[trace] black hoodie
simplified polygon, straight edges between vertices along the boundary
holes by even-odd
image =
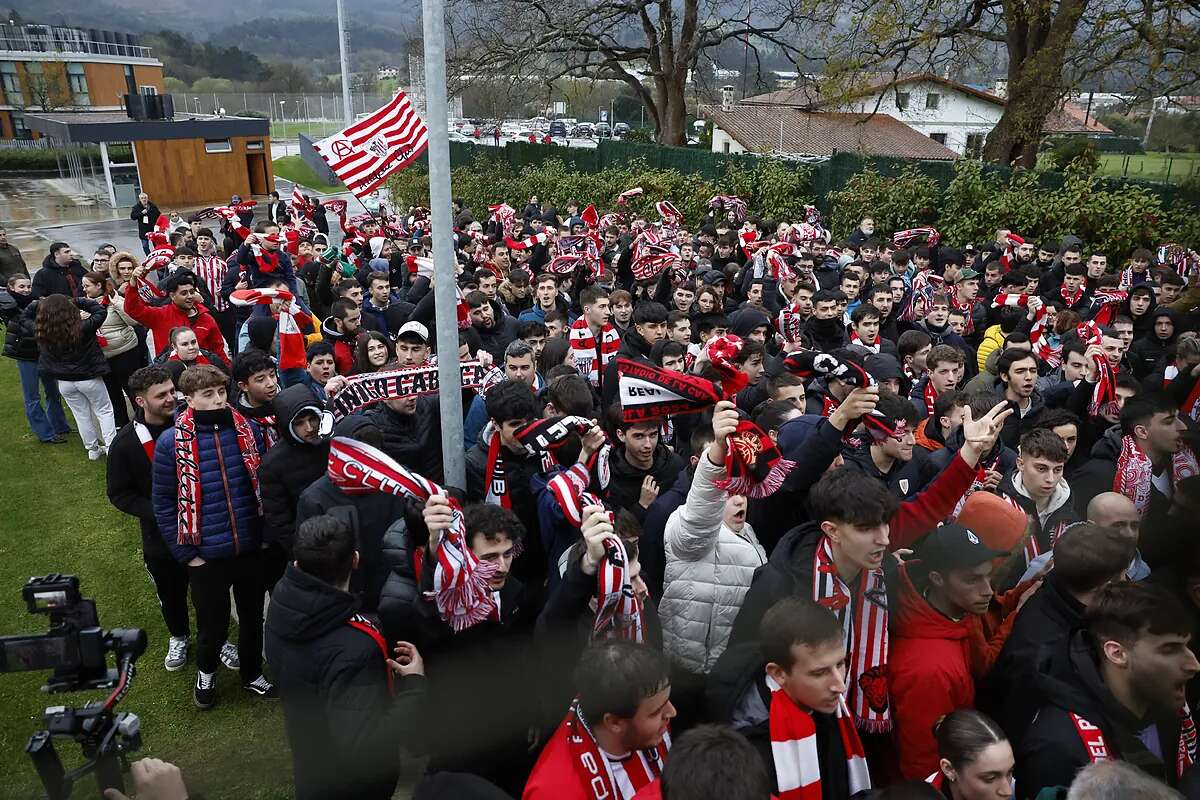
[[[1071,715],[1076,714],[1100,729],[1111,757],[1124,761],[1173,786],[1177,785],[1175,760],[1179,738],[1179,720],[1172,712],[1157,718],[1140,719],[1119,703],[1104,684],[1089,635],[1081,630],[1073,634],[1066,643],[1044,654],[1037,665],[1037,679],[1033,689],[1044,702],[1016,753],[1016,785],[1020,799],[1033,798],[1043,787],[1069,786],[1077,771],[1090,763],[1091,759]],[[1151,752],[1138,736],[1151,725],[1155,725],[1162,758]],[[1186,797],[1200,797],[1195,791],[1186,793]],[[1185,783],[1194,780],[1192,773],[1187,773]]]
[[[355,597],[289,564],[273,593],[265,624],[265,652],[274,669],[285,715],[285,725],[292,752],[296,800],[321,800],[334,797],[391,799],[399,777],[398,745],[421,729],[419,711],[424,693],[424,676],[398,678],[394,698],[389,692],[384,653],[372,636],[348,624],[357,617]]]
[[[324,411],[323,405],[306,385],[294,385],[280,392],[273,400],[273,408],[279,439],[265,454],[258,474],[264,515],[264,540],[278,544],[290,559],[296,524],[296,509],[302,492],[325,473],[330,445],[327,437],[314,444],[298,439],[293,432],[292,425],[301,413],[307,411],[321,415]]]
[[[611,453],[610,462],[611,478],[607,488],[608,500],[614,509],[626,508],[640,521],[644,519],[646,511],[639,503],[642,483],[647,476],[652,477],[658,484],[661,493],[672,487],[685,466],[683,459],[660,442],[654,453],[650,469],[640,469],[630,464],[625,456],[624,447],[614,447]]]

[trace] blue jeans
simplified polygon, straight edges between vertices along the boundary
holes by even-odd
[[[19,374],[25,406],[26,415],[31,429],[38,439],[44,442],[50,440],[56,435],[71,432],[63,410],[62,401],[55,379],[38,377],[37,362],[17,360]],[[45,395],[46,408],[43,410],[41,395],[39,391],[39,379]]]

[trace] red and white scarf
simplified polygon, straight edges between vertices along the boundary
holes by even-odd
[[[1060,296],[1068,308],[1073,308],[1081,299],[1086,290],[1081,286],[1073,292],[1069,292],[1064,282],[1060,287]]]
[[[930,227],[920,227],[911,229],[900,231],[893,234],[892,241],[896,248],[905,248],[914,241],[919,238],[924,237],[927,246],[931,248],[937,245],[940,241],[940,234],[937,230]]]
[[[569,343],[574,357],[576,370],[595,387],[600,386],[602,372],[620,349],[620,335],[611,322],[605,324],[601,330],[599,344],[586,319],[582,316],[571,325],[569,336]]]
[[[931,378],[927,376],[922,393],[922,400],[926,409],[926,416],[932,416],[938,395]]]
[[[638,750],[619,760],[610,759],[599,747],[583,715],[579,702],[574,700],[565,720],[567,728],[567,741],[572,763],[585,789],[586,796],[598,800],[630,800],[643,788],[661,776],[671,744],[669,731],[665,733],[662,742],[655,747]]]
[[[1131,434],[1122,437],[1113,490],[1129,498],[1135,505],[1139,514],[1144,515],[1149,507],[1152,491],[1153,463]],[[1189,447],[1184,446],[1171,457],[1171,486],[1177,486],[1179,481],[1200,473],[1196,457]]]
[[[818,751],[816,726],[811,714],[798,706],[769,676],[767,681],[772,690],[768,722],[779,800],[822,800],[821,756]],[[842,699],[837,709],[836,718],[847,767],[850,795],[872,788],[864,750],[848,708]],[[828,764],[828,768],[836,769],[838,765]]]
[[[1110,325],[1117,314],[1121,306],[1128,298],[1128,291],[1119,289],[1097,289],[1093,294],[1093,303],[1095,307],[1092,319],[1097,325],[1104,326]]]
[[[1176,780],[1180,780],[1187,771],[1195,764],[1197,757],[1197,729],[1187,703],[1177,712],[1180,726],[1180,733],[1175,762],[1175,770]],[[1108,746],[1101,728],[1083,717],[1073,712],[1069,712],[1069,716],[1091,763],[1112,759],[1120,759],[1119,755]]]
[[[1027,307],[1030,295],[1022,293],[1018,294],[1013,294],[1001,292],[996,295],[991,305],[992,308],[1011,307],[1018,307],[1023,308]]]
[[[1048,306],[1043,306],[1037,311],[1029,333],[1029,337],[1034,353],[1038,359],[1052,369],[1057,367],[1061,361],[1061,341],[1047,329],[1046,320]]]
[[[628,557],[623,542],[615,535],[604,538],[605,555],[597,569],[597,607],[592,634],[593,640],[614,639],[623,639],[642,642],[644,636],[641,601],[634,592],[629,575]]]
[[[877,354],[880,352],[880,338],[877,333],[873,341],[869,343],[864,342],[855,329],[851,328],[849,338],[851,343],[860,346]]]
[[[279,342],[279,369],[306,368],[306,354],[305,339],[296,320],[296,315],[302,311],[290,292],[277,288],[237,290],[231,293],[230,300],[233,304],[242,306],[261,305],[269,305],[277,300],[281,302],[278,324]]]
[[[892,727],[886,680],[888,651],[888,602],[883,569],[862,571],[858,578],[857,591],[852,590],[838,574],[828,537],[822,535],[814,554],[813,577],[813,597],[816,602],[834,612],[842,623],[848,658],[848,675],[850,683],[847,693],[858,727],[871,733],[887,732]]]
[[[526,250],[534,247],[540,244],[545,244],[552,238],[552,234],[548,231],[544,231],[522,239],[518,240],[506,237],[504,242],[510,250]]]
[[[433,580],[435,602],[441,619],[457,633],[487,619],[496,619],[496,601],[488,583],[495,566],[479,560],[468,546],[466,526],[458,502],[451,496],[450,505],[454,515],[451,525],[441,536],[435,554],[436,562]],[[327,474],[336,487],[349,494],[364,494],[382,492],[408,497],[424,504],[433,495],[446,495],[445,490],[437,484],[405,468],[380,450],[361,442],[336,436],[331,443]]]
[[[779,313],[776,326],[786,343],[795,344],[801,341],[805,322],[805,318],[800,312],[798,304],[790,304],[783,307]]]
[[[511,510],[512,506],[511,496],[508,490],[507,475],[504,457],[504,449],[498,426],[490,425],[490,435],[488,439],[488,444],[486,470],[484,477],[486,490],[485,502],[500,506]]]
[[[139,421],[134,421],[134,429],[148,461],[152,464],[154,460],[155,444],[155,440],[147,425]]]
[[[177,514],[178,527],[177,542],[181,545],[199,546],[201,542],[201,510],[202,506],[199,443],[195,424],[193,408],[188,407],[178,418],[176,423],[175,442],[178,487]],[[253,427],[247,418],[235,410],[229,408],[237,438],[237,444],[257,502],[260,503],[257,473],[260,463],[258,444],[253,434]],[[218,436],[217,447],[222,446]]]

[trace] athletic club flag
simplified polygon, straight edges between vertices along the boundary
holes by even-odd
[[[400,92],[390,102],[367,117],[331,136],[314,144],[318,152],[349,190],[361,199],[375,190],[395,171],[405,168],[420,156],[427,146],[428,132],[425,124],[416,113],[404,92]]]

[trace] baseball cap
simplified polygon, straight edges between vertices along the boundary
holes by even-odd
[[[704,273],[701,277],[702,282],[707,285],[713,285],[717,283],[726,283],[725,275],[720,270],[713,269]]]
[[[866,356],[865,367],[868,373],[878,381],[890,379],[904,379],[904,374],[897,359],[892,355],[884,353],[872,354]]]
[[[427,327],[421,323],[416,321],[410,321],[402,325],[398,331],[396,338],[400,339],[406,334],[410,334],[420,338],[423,343],[428,343],[430,335]]]
[[[955,282],[956,283],[962,282],[968,280],[980,278],[980,272],[968,267],[961,270]]]
[[[964,253],[973,253],[977,252],[976,246],[972,243],[967,243],[963,249]]]
[[[918,554],[925,567],[932,571],[939,571],[972,568],[996,558],[1009,555],[1007,551],[997,550],[988,547],[979,536],[964,526],[957,523],[951,523],[935,529],[922,545]]]

